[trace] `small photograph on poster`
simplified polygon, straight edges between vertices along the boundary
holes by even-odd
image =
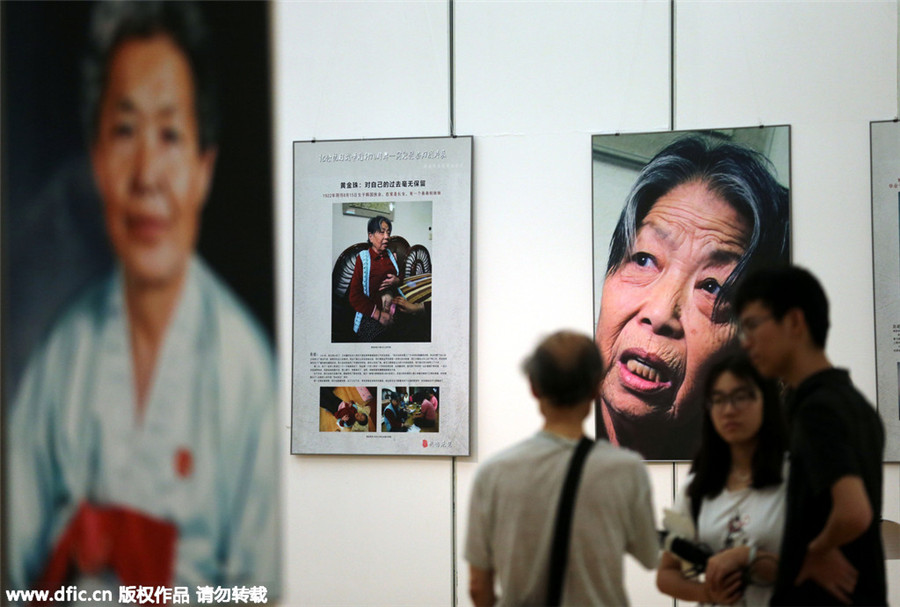
[[[406,432],[408,429],[407,421],[409,420],[409,415],[407,406],[409,401],[406,389],[402,387],[382,389],[381,409],[382,429],[385,432]]]
[[[900,462],[900,123],[892,121],[870,123],[871,153],[873,244],[877,404],[885,429],[884,462]]]
[[[646,460],[691,460],[698,444],[703,411],[702,383],[709,366],[738,345],[730,301],[736,282],[755,269],[789,261],[790,250],[789,199],[790,171],[790,127],[778,126],[695,131],[646,133],[622,135],[595,135],[592,139],[594,264],[594,294],[597,342],[607,370],[597,404],[597,435],[641,453]]]
[[[439,419],[439,397],[440,389],[436,387],[405,387],[383,388],[382,393],[381,405],[382,417],[382,432],[426,432],[435,433],[439,432],[440,423]]]
[[[332,230],[333,248],[337,250],[332,275],[332,342],[431,342],[432,294],[432,259],[429,247],[432,235],[432,202],[428,200],[407,201],[393,200],[385,203],[370,203],[363,207],[344,203],[335,203]]]
[[[292,393],[291,453],[306,454],[458,456],[469,454],[469,395],[472,155],[473,137],[416,138],[294,142],[294,187]],[[358,398],[339,387],[365,386],[373,401],[358,387]]]
[[[319,409],[320,420],[319,427],[319,432],[376,432],[375,414],[375,401],[376,387],[350,386],[324,386],[320,388]]]

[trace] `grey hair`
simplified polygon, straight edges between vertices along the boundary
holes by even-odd
[[[639,226],[656,201],[677,186],[694,181],[702,182],[713,192],[721,197],[750,222],[751,230],[747,247],[724,285],[715,303],[717,312],[729,301],[735,285],[747,273],[757,268],[783,264],[789,260],[789,191],[774,178],[770,161],[757,151],[731,143],[716,142],[707,137],[693,135],[678,139],[658,153],[641,171],[628,196],[612,237],[607,268],[607,277],[619,268],[632,253]]]

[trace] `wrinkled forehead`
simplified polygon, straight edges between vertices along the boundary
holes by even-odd
[[[652,244],[682,255],[690,255],[714,263],[724,263],[737,262],[746,250],[750,236],[748,223],[724,200],[714,204],[683,204],[661,199],[658,204],[651,209],[638,226],[634,246],[640,247]]]
[[[746,231],[748,221],[742,212],[728,199],[704,181],[696,180],[677,185],[655,199],[643,215],[640,223],[645,223],[653,216],[660,216],[681,224],[687,229],[699,230],[703,229],[725,231],[732,226],[737,226],[742,231]]]

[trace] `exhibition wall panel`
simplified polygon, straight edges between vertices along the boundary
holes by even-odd
[[[290,142],[294,140],[448,135],[451,116],[458,135],[474,135],[472,360],[472,457],[453,460],[287,456],[290,361],[282,361],[287,604],[469,605],[467,566],[462,557],[470,484],[479,462],[536,430],[541,422],[518,364],[540,337],[562,326],[592,332],[590,136],[595,133],[791,124],[795,259],[821,275],[834,301],[834,333],[828,350],[835,363],[849,367],[861,389],[874,399],[870,222],[868,210],[868,121],[896,115],[897,3],[675,2],[674,83],[670,78],[670,2],[459,2],[449,3],[276,3],[276,118],[281,351],[289,351],[291,218]],[[626,565],[627,586],[634,605],[672,605],[672,600],[656,592],[652,574],[629,559]],[[676,479],[682,479],[687,465],[651,464],[657,512],[671,503]],[[898,467],[886,466],[885,516],[897,520]],[[333,522],[360,515],[361,527]],[[451,34],[455,48],[451,79],[449,49]]]
[[[668,128],[670,2],[658,0],[635,2],[488,2],[465,0],[454,3],[455,75],[455,101],[457,134],[485,135],[519,133],[568,132],[612,132]]]
[[[541,421],[519,364],[540,338],[561,327],[593,333],[593,307],[591,221],[591,133],[665,129],[669,126],[669,2],[506,3],[460,2],[455,4],[455,122],[458,134],[475,134],[473,214],[473,441],[473,456],[457,462],[457,592],[460,605],[468,605],[468,565],[463,558],[469,491],[478,464],[496,452],[537,431]],[[656,591],[653,576],[630,558],[626,561],[628,593],[635,605],[671,605],[672,601]],[[650,474],[658,505],[672,501],[672,466],[651,467]]]
[[[826,352],[833,364],[848,368],[855,383],[872,403],[876,403],[869,147],[869,122],[897,116],[897,2],[790,2],[676,3],[676,128],[765,124],[791,124],[793,260],[819,276],[830,299],[832,325]],[[883,517],[900,521],[900,503],[897,498],[900,465],[886,464]],[[900,600],[900,570],[895,561],[888,562],[889,602]]]
[[[292,271],[292,142],[300,140],[449,135],[449,28],[446,2],[363,3],[353,2],[280,2],[274,4],[277,168],[279,292],[281,405],[280,420],[283,458],[284,605],[447,605],[453,603],[452,523],[453,519],[452,466],[448,458],[422,459],[402,457],[289,456],[290,410]],[[306,233],[310,239],[329,237],[331,226],[310,226]]]
[[[591,145],[592,134],[790,124],[793,259],[819,275],[832,300],[832,331],[827,352],[835,364],[849,368],[858,387],[875,402],[875,374],[868,122],[898,116],[898,0],[815,2],[716,2],[680,0],[491,2],[482,0],[378,2],[324,1],[271,2],[277,328],[280,388],[279,411],[283,586],[282,605],[468,606],[468,566],[463,557],[469,495],[476,468],[493,454],[536,431],[542,422],[519,364],[541,337],[564,326],[589,333],[594,331]],[[290,456],[292,306],[322,303],[292,301],[294,239],[292,155],[293,141],[449,136],[474,135],[472,216],[471,457]],[[626,560],[626,585],[633,605],[669,606],[675,602],[655,589],[655,573]],[[687,464],[652,463],[649,467],[658,517],[686,475]],[[900,464],[885,465],[884,517],[900,521]],[[894,560],[888,566],[889,602],[900,603],[900,569]],[[328,238],[331,226],[308,226],[304,239]]]

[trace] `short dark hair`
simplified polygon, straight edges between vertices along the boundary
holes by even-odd
[[[199,7],[190,2],[149,0],[128,2],[99,1],[93,11],[89,36],[89,47],[83,66],[83,120],[88,142],[96,142],[100,108],[108,82],[110,64],[120,45],[129,40],[150,38],[159,35],[167,36],[184,54],[190,67],[194,86],[194,106],[198,127],[199,150],[204,151],[217,144],[219,116],[210,35]]]
[[[392,222],[387,218],[381,215],[377,215],[369,220],[367,226],[368,234],[373,234],[381,229],[381,223],[384,222],[387,224],[389,232],[392,230]]]
[[[680,185],[696,181],[700,182],[726,201],[751,224],[749,243],[732,273],[726,281],[716,301],[717,310],[729,300],[733,287],[742,276],[756,268],[787,263],[789,254],[789,191],[774,179],[771,162],[759,152],[740,145],[719,141],[697,134],[679,138],[659,152],[641,171],[627,198],[611,240],[607,271],[608,277],[631,255],[640,224],[657,201],[663,196]]]
[[[573,406],[593,398],[602,377],[603,363],[598,349],[594,341],[585,335],[568,331],[561,331],[553,334],[543,340],[523,364],[523,369],[537,394],[557,406]]]
[[[763,269],[749,275],[738,285],[734,300],[735,311],[738,315],[750,302],[759,302],[768,308],[776,320],[781,320],[792,309],[798,309],[803,313],[813,343],[824,350],[830,325],[828,299],[820,283],[811,272],[801,267],[789,265]]]
[[[763,402],[763,419],[757,435],[758,441],[752,460],[752,487],[757,488],[780,484],[783,480],[783,465],[787,439],[778,386],[773,380],[763,377],[743,352],[734,352],[719,361],[709,369],[704,388],[704,398],[709,401],[715,383],[723,373],[728,372],[756,386],[761,391]],[[725,487],[731,464],[731,452],[729,446],[716,431],[708,408],[704,407],[703,419],[701,429],[701,444],[691,466],[694,477],[686,491],[691,500],[692,514],[696,520],[703,497],[716,497]]]

